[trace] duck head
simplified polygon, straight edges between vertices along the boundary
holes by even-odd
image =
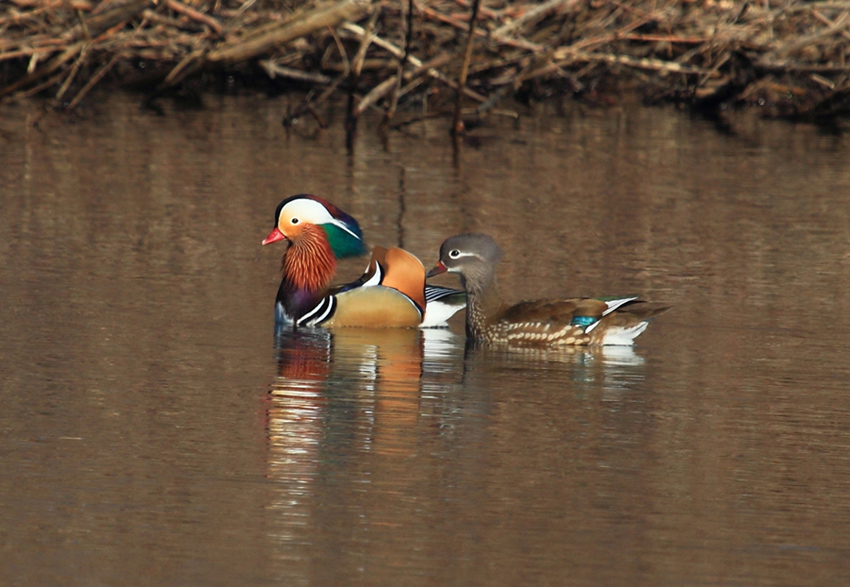
[[[262,242],[262,246],[283,240],[290,244],[283,261],[282,271],[285,283],[289,283],[294,290],[320,291],[326,287],[334,275],[337,259],[362,255],[367,252],[360,227],[356,220],[326,200],[309,194],[299,194],[283,200],[275,210],[275,226],[267,237]]]
[[[468,233],[455,236],[448,239],[441,245],[439,263],[425,276],[430,277],[447,272],[460,274],[464,287],[470,292],[482,292],[492,283],[495,266],[503,259],[504,252],[488,234]]]
[[[310,194],[298,194],[285,199],[277,206],[274,219],[275,225],[268,237],[262,241],[262,246],[286,239],[293,243],[311,232],[311,227],[319,227],[324,233],[324,237],[337,259],[363,255],[367,250],[363,241],[362,230],[355,219],[326,200]]]

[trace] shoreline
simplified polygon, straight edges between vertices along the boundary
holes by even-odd
[[[678,2],[557,0],[468,4],[465,0],[383,3],[366,0],[331,0],[303,4],[288,12],[278,0],[102,0],[10,0],[0,12],[0,101],[9,102],[36,96],[49,100],[57,110],[74,110],[97,87],[120,87],[142,92],[150,100],[169,95],[249,89],[278,94],[291,91],[308,92],[308,97],[289,113],[284,124],[308,115],[324,126],[321,108],[331,97],[349,96],[348,122],[354,122],[367,110],[380,110],[388,124],[401,125],[426,117],[455,117],[457,131],[499,111],[502,101],[537,101],[566,96],[592,104],[612,104],[625,86],[648,104],[671,104],[712,117],[734,109],[755,109],[766,118],[823,122],[850,113],[850,4],[790,2],[776,7],[733,1]],[[478,12],[472,36],[469,25],[471,12]],[[455,98],[460,90],[464,95],[462,106]]]

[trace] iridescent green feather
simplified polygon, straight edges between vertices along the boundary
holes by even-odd
[[[360,232],[358,227],[352,227],[353,234],[333,224],[328,223],[320,225],[325,231],[334,256],[339,259],[364,255],[368,252],[362,239],[362,235],[358,236]]]

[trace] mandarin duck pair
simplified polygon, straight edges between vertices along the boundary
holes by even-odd
[[[308,326],[335,327],[428,327],[445,326],[448,319],[467,305],[466,332],[469,341],[484,344],[550,347],[554,348],[593,345],[632,345],[636,337],[646,329],[649,319],[668,309],[649,305],[635,296],[604,298],[581,298],[527,301],[512,305],[503,303],[495,283],[495,268],[505,254],[490,236],[482,234],[461,234],[448,239],[441,245],[439,263],[426,274],[423,264],[412,254],[400,248],[375,247],[365,272],[359,279],[341,286],[330,287],[339,259],[363,255],[367,252],[360,227],[355,219],[324,199],[301,193],[279,203],[275,213],[275,226],[262,245],[285,240],[289,243],[282,261],[282,279],[276,299],[275,314],[277,328]],[[426,278],[446,272],[459,274],[464,291],[426,284]]]

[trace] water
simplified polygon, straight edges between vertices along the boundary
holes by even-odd
[[[850,406],[847,401],[850,282],[850,145],[844,136],[825,134],[813,127],[740,119],[731,134],[673,111],[627,107],[602,111],[543,107],[515,123],[494,119],[454,156],[443,120],[410,127],[384,141],[365,124],[348,150],[337,111],[331,128],[320,132],[307,122],[289,132],[279,124],[288,99],[208,98],[205,111],[182,110],[166,102],[164,117],[138,108],[134,98],[116,94],[76,117],[45,116],[37,104],[4,105],[0,119],[0,325],[0,583],[11,585],[461,585],[843,585],[850,582]],[[498,277],[509,298],[637,293],[676,307],[653,323],[634,349],[564,353],[465,351],[459,322],[449,331],[376,331],[304,332],[275,341],[271,316],[282,247],[259,247],[281,198],[302,191],[326,196],[359,219],[371,244],[403,245],[431,266],[443,238],[468,229],[492,233],[507,253]],[[354,278],[366,264],[362,258],[342,265],[340,279]]]

